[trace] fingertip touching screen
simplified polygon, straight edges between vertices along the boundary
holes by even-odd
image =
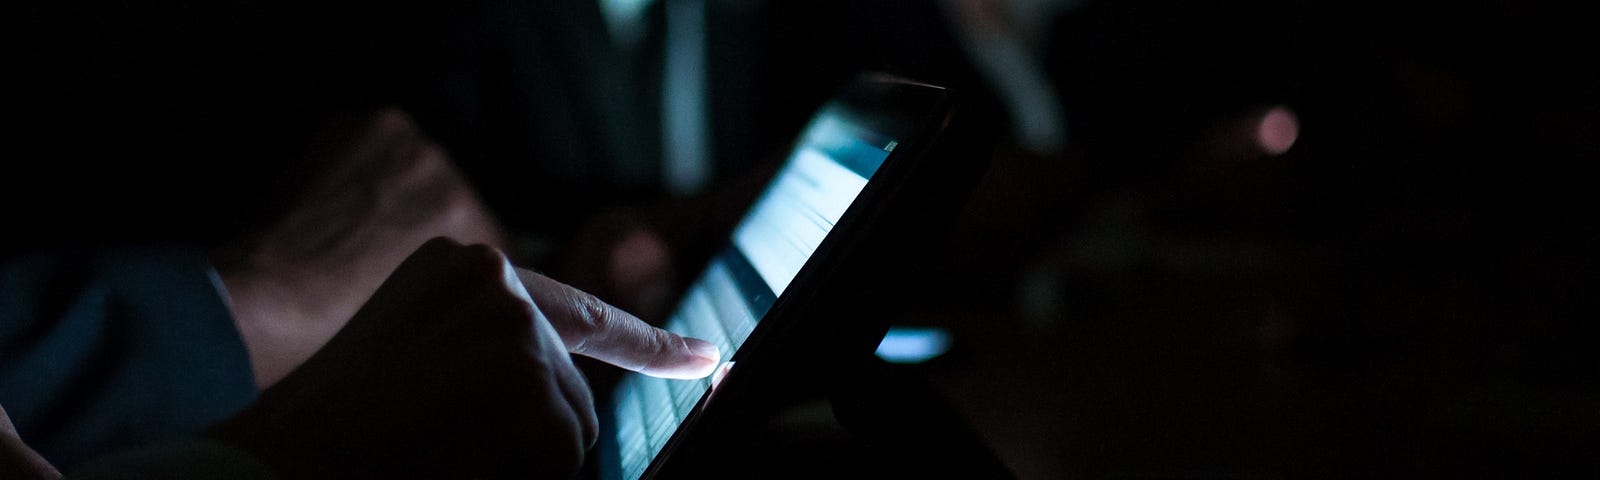
[[[783,167],[735,229],[729,245],[717,254],[688,290],[664,327],[670,331],[714,342],[722,351],[724,367],[789,285],[896,146],[896,140],[876,134],[850,121],[842,107],[825,107],[808,126]],[[614,421],[615,463],[604,469],[625,480],[638,480],[713,384],[711,379],[670,380],[629,373],[616,390],[609,417]]]

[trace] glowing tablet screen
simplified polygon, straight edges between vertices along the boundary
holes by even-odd
[[[714,342],[721,350],[724,363],[729,360],[803,266],[897,144],[893,141],[851,124],[835,110],[825,109],[808,127],[786,163],[734,231],[730,245],[718,254],[687,292],[665,326],[670,331]],[[611,408],[615,426],[618,465],[613,465],[623,479],[638,479],[711,385],[711,380],[665,380],[629,373],[618,387]]]

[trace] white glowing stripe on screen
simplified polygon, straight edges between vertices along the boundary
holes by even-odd
[[[778,175],[776,183],[755,206],[733,237],[735,244],[774,293],[781,294],[820,243],[867,183],[867,179],[844,167],[814,148],[807,148],[798,152]]]
[[[892,327],[877,347],[876,355],[886,361],[893,363],[921,363],[937,357],[947,352],[951,341],[949,333],[940,328]]]
[[[754,328],[758,319],[753,317],[739,290],[734,277],[724,262],[719,260],[713,262],[687,294],[677,313],[668,323],[666,327],[669,331],[706,340],[716,344],[726,361]]]
[[[644,414],[637,388],[624,388],[621,398],[616,409],[617,437],[619,444],[619,459],[623,469],[635,478],[640,474],[650,461],[644,448],[646,441],[643,430]]]
[[[718,344],[724,361],[730,359],[736,349],[743,343],[758,321],[752,314],[744,296],[738,288],[735,278],[724,262],[719,259],[709,268],[705,278],[705,290],[712,301],[716,313],[714,317],[707,319],[725,341]]]
[[[685,298],[674,321],[668,324],[667,329],[681,335],[686,335],[704,339],[717,343],[719,348],[725,348],[723,344],[726,340],[726,335],[721,333],[715,318],[716,313],[710,297],[703,287],[691,289]]]

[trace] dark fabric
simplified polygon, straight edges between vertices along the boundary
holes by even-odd
[[[2,90],[9,163],[0,167],[0,214],[34,236],[0,236],[0,254],[101,238],[111,241],[218,242],[276,217],[302,179],[299,158],[320,147],[318,132],[328,119],[385,106],[399,106],[448,151],[501,221],[512,229],[563,238],[601,208],[657,195],[655,113],[647,108],[658,91],[641,92],[654,71],[633,72],[632,61],[611,46],[596,2],[532,0],[275,1],[90,1],[19,6],[17,28],[0,30],[19,39],[1,43],[11,87]],[[41,201],[53,202],[51,210],[29,208]]]
[[[232,480],[268,480],[280,478],[270,466],[244,452],[219,442],[206,440],[193,440],[159,445],[99,458],[74,471],[67,472],[67,480],[117,480],[130,479],[147,480],[166,479],[199,480],[221,479]]]
[[[171,247],[143,247],[89,252],[36,254],[13,258],[0,265],[0,403],[9,412],[23,440],[64,471],[96,455],[190,435],[254,402],[257,392],[247,353],[215,283],[212,270],[199,250]]]

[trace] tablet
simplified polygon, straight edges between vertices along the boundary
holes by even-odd
[[[869,298],[863,291],[876,281],[890,281],[888,255],[871,247],[916,240],[896,237],[915,230],[908,227],[934,196],[965,196],[964,192],[938,188],[934,179],[952,175],[928,160],[930,147],[953,116],[949,92],[942,88],[885,76],[867,76],[852,82],[819,110],[796,141],[786,161],[730,235],[728,244],[708,263],[665,323],[666,330],[714,342],[723,352],[723,362],[712,379],[668,380],[631,373],[623,377],[609,402],[598,402],[603,428],[597,454],[600,478],[628,480],[655,478],[687,456],[721,424],[753,410],[758,393],[782,381],[785,369],[793,369],[799,344],[814,354],[837,359],[871,352],[888,323],[840,313],[848,303]]]

